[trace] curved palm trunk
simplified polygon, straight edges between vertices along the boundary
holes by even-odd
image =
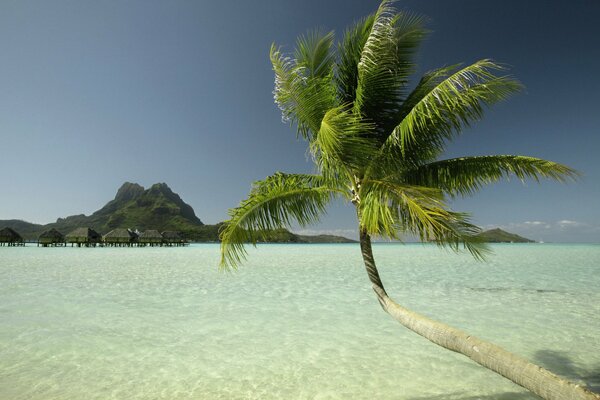
[[[517,384],[547,400],[599,400],[600,396],[578,385],[559,377],[551,372],[509,352],[500,347],[484,341],[449,326],[413,312],[397,304],[387,295],[380,278],[373,256],[370,238],[367,233],[361,232],[360,237],[361,250],[366,269],[382,308],[402,325],[438,345],[455,352],[465,355],[477,363],[501,375]]]

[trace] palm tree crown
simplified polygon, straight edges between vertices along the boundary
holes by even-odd
[[[532,157],[504,155],[439,159],[447,143],[473,122],[481,118],[485,107],[504,99],[521,89],[520,83],[504,73],[505,67],[485,58],[465,67],[458,64],[437,69],[425,74],[411,91],[409,78],[415,69],[414,54],[427,33],[422,17],[393,11],[389,1],[383,1],[376,13],[359,21],[346,31],[342,41],[335,47],[333,32],[312,31],[298,39],[293,57],[285,55],[273,44],[270,55],[275,75],[274,97],[285,121],[295,125],[299,136],[307,142],[317,170],[315,175],[278,173],[254,184],[248,198],[230,212],[230,217],[221,232],[222,267],[237,266],[244,256],[244,243],[260,240],[270,230],[288,226],[295,221],[302,226],[318,221],[330,201],[337,198],[353,203],[356,207],[360,233],[396,240],[404,234],[418,235],[422,241],[431,241],[457,249],[463,246],[478,258],[486,248],[473,237],[480,230],[468,221],[467,215],[450,211],[445,202],[446,197],[471,194],[485,184],[513,175],[521,179],[546,177],[561,181],[576,177],[577,172],[563,165]]]

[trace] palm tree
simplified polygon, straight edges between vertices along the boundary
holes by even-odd
[[[472,122],[482,117],[484,106],[493,104],[520,90],[521,85],[509,76],[499,74],[505,69],[491,60],[482,60],[468,66],[454,65],[434,70],[424,75],[413,90],[409,90],[408,78],[414,70],[413,55],[426,34],[421,17],[393,11],[389,1],[384,0],[376,13],[363,19],[347,30],[341,43],[335,49],[333,33],[311,32],[299,38],[293,58],[286,56],[273,44],[270,55],[275,75],[275,99],[285,120],[297,126],[298,135],[306,140],[318,172],[314,174],[289,174],[280,172],[255,183],[248,197],[230,212],[230,217],[221,230],[221,266],[236,268],[245,257],[244,244],[266,239],[269,231],[288,226],[295,221],[302,226],[316,222],[332,200],[341,199],[353,204],[356,209],[362,255],[368,276],[379,301],[384,310],[406,327],[441,346],[464,355],[546,399],[598,399],[594,394],[498,347],[402,307],[389,297],[380,278],[371,249],[371,236],[395,239],[407,234],[457,250],[465,248],[478,258],[485,256],[486,247],[473,236],[480,230],[468,221],[468,215],[451,211],[446,204],[446,198],[473,193],[483,185],[513,175],[519,178],[548,178],[563,181],[577,177],[575,171],[563,165],[533,157],[502,155],[438,160],[447,143]]]

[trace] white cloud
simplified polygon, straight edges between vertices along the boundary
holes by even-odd
[[[586,224],[581,222],[569,220],[562,220],[558,221],[558,223],[559,226],[585,226]]]
[[[524,224],[527,225],[544,225],[545,223],[546,222],[538,221],[525,221]]]

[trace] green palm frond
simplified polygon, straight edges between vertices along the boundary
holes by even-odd
[[[377,180],[371,180],[361,181],[359,193],[360,202],[359,209],[361,229],[372,235],[395,239],[400,238],[396,235],[402,231],[402,225],[410,226],[422,221],[425,227],[432,223],[431,217],[425,209],[443,208],[443,193],[438,189],[406,184],[385,179]],[[424,231],[425,238],[432,236]]]
[[[338,46],[339,59],[335,75],[335,79],[339,94],[341,104],[352,104],[355,100],[358,77],[358,64],[360,61],[363,49],[371,31],[375,18],[374,14],[360,20],[345,32],[342,42]]]
[[[439,69],[425,76],[407,99],[400,111],[400,121],[386,140],[386,146],[399,148],[404,156],[415,148],[426,146],[439,151],[443,150],[446,141],[459,133],[463,127],[482,117],[484,105],[490,105],[505,99],[522,88],[519,82],[508,76],[498,76],[494,73],[505,69],[491,60],[482,60],[456,71],[456,66]]]
[[[339,176],[341,171],[347,172],[345,178],[351,177],[351,171],[358,171],[377,150],[373,143],[364,136],[373,129],[372,124],[366,123],[360,116],[356,116],[349,107],[341,106],[327,111],[322,121],[320,129],[315,140],[310,144],[311,151],[322,173],[326,176]]]
[[[456,252],[463,250],[467,250],[476,260],[485,260],[491,251],[482,238],[476,235],[482,232],[480,228],[469,221],[470,214],[466,213],[459,213],[446,210],[446,213],[439,221],[444,228],[439,230],[436,237],[431,240],[440,247],[447,247]]]
[[[430,133],[423,127],[420,135],[415,135],[412,141],[404,146],[399,146],[397,138],[392,137],[388,137],[385,143],[383,144],[379,153],[370,167],[370,169],[377,169],[385,171],[384,174],[391,172],[385,170],[397,171],[399,162],[404,166],[414,167],[422,164],[424,160],[431,160],[436,158],[441,152],[441,148],[445,139],[443,136],[438,137],[434,132]],[[458,65],[452,65],[426,73],[402,105],[401,110],[402,114],[399,113],[397,121],[401,121],[414,106],[454,71],[460,66]],[[393,135],[394,129],[389,130],[390,135]],[[428,142],[434,139],[433,145]]]
[[[220,233],[221,245],[221,264],[222,268],[235,267],[245,258],[244,244],[249,242],[255,244],[259,238],[265,238],[265,232],[289,226],[293,220],[304,226],[318,221],[328,203],[336,196],[346,195],[345,191],[337,186],[337,184],[317,175],[291,174],[277,173],[264,180],[255,182],[248,198],[242,201],[239,206],[229,211],[230,219],[225,222]]]
[[[438,188],[451,195],[469,195],[480,189],[483,185],[498,181],[503,178],[509,178],[512,174],[521,180],[529,178],[539,181],[540,178],[547,178],[562,182],[575,179],[579,176],[578,172],[564,165],[550,161],[532,157],[508,155],[497,155],[495,156],[486,156],[466,157],[444,160],[433,162],[405,172],[404,177],[405,181],[414,184]]]
[[[394,26],[394,40],[396,43],[396,60],[398,67],[398,72],[402,80],[407,81],[409,76],[414,73],[416,65],[414,61],[414,57],[419,46],[429,33],[424,27],[426,19],[422,16],[406,12],[400,12],[394,18],[392,22]]]
[[[331,61],[324,60],[322,53],[330,48],[324,44],[328,39],[318,40],[314,38],[302,42],[303,50],[298,52],[305,54],[301,60],[294,60],[282,54],[278,48],[273,44],[270,51],[270,56],[275,74],[274,98],[280,109],[284,120],[297,124],[298,134],[305,139],[310,141],[319,130],[321,121],[328,110],[339,105],[337,97],[337,90],[333,82],[333,71],[329,65]],[[310,45],[318,47],[311,52],[306,46]]]
[[[413,186],[389,180],[369,180],[361,183],[359,210],[361,229],[371,235],[394,239],[398,239],[398,233],[410,234],[419,237],[421,241],[434,242],[441,246],[447,246],[454,250],[459,250],[462,246],[469,251],[477,258],[483,258],[487,250],[484,244],[474,236],[481,231],[478,227],[469,223],[467,214],[457,213],[448,210],[440,190],[422,186]]]
[[[385,139],[387,130],[395,125],[400,107],[406,96],[408,77],[414,69],[413,55],[427,31],[423,27],[423,19],[419,17],[405,13],[399,13],[395,14],[388,1],[383,1],[375,16],[369,35],[363,47],[357,67],[357,79],[354,105],[355,111],[361,114],[364,118],[377,124],[377,132],[380,140]]]
[[[273,93],[275,102],[281,110],[283,120],[293,122],[297,121],[295,111],[298,106],[297,99],[295,93],[296,80],[298,79],[295,69],[296,61],[282,54],[273,42],[270,49],[270,58],[275,75],[275,87]],[[306,134],[303,133],[303,137],[306,138]]]
[[[370,180],[361,182],[359,194],[360,199],[359,210],[361,229],[372,235],[393,239],[399,239],[398,233],[401,233],[403,224],[407,226],[422,220],[425,230],[429,226],[430,216],[425,209],[442,206],[442,192],[436,189],[394,183],[384,180]],[[431,235],[424,232],[424,236],[431,237]]]
[[[333,44],[334,36],[334,32],[323,33],[319,30],[309,31],[306,35],[300,36],[297,41],[295,53],[295,58],[297,66],[304,69],[303,76],[314,78],[323,78],[331,75],[333,68],[336,54],[331,49]]]
[[[371,109],[377,107],[380,112],[397,106],[398,88],[395,72],[396,53],[395,49],[393,23],[394,16],[390,1],[383,1],[375,15],[371,30],[362,50],[359,62],[357,66],[358,77],[354,105],[355,111],[367,118],[377,121],[375,117],[377,110]]]

